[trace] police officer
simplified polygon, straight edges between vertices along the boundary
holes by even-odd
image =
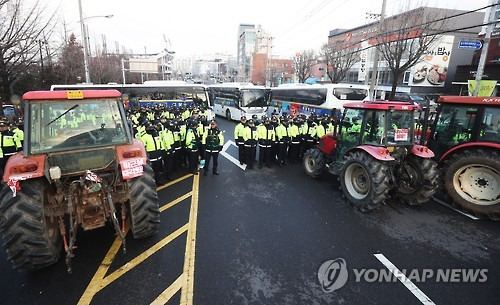
[[[271,162],[277,162],[278,152],[278,141],[277,137],[275,136],[275,140],[272,142],[271,149]],[[281,123],[279,123],[277,115],[273,115],[271,118],[271,124],[273,127],[275,134],[276,135],[276,129],[279,125]]]
[[[1,152],[0,157],[0,165],[2,170],[4,169],[7,162],[10,157],[15,154],[17,150],[17,146],[14,137],[14,133],[9,129],[6,121],[2,120],[0,123],[0,146]]]
[[[163,126],[163,130],[161,132],[161,138],[163,145],[164,149],[163,158],[163,164],[167,179],[172,180],[173,165],[175,149],[174,151],[174,136],[170,126],[172,123],[171,121],[166,119],[166,117],[162,117],[161,122]]]
[[[285,158],[287,154],[287,152],[288,146],[290,142],[289,129],[289,119],[286,117],[282,117],[281,124],[279,124],[276,128],[276,137],[278,144],[278,150],[277,155],[278,159],[278,163],[280,167],[286,165]]]
[[[293,124],[290,125],[289,130],[290,141],[289,154],[289,162],[292,164],[298,162],[300,157],[299,156],[301,143],[301,139],[300,128],[301,124],[299,119],[300,118],[296,117],[293,120]]]
[[[305,133],[305,144],[303,153],[314,146],[317,142],[316,126],[316,115],[317,114],[313,113],[308,117],[307,122],[307,129]]]
[[[20,121],[19,125],[15,125],[14,126],[12,130],[12,131],[14,134],[14,139],[16,143],[18,152],[19,151],[22,150],[24,141],[24,132],[19,127],[20,124],[22,124]]]
[[[253,119],[247,121],[247,125],[244,130],[243,137],[245,150],[244,154],[246,159],[245,163],[247,164],[247,169],[252,169],[255,161],[256,153],[256,148],[259,138],[258,132]]]
[[[186,133],[185,142],[185,146],[187,150],[189,167],[189,171],[196,176],[198,173],[197,167],[198,165],[199,150],[201,143],[201,139],[199,136],[197,131],[198,123],[195,119],[189,119],[188,122],[188,128]]]
[[[234,138],[238,147],[239,157],[240,164],[243,165],[245,162],[245,158],[244,154],[245,150],[244,141],[243,137],[246,126],[247,118],[243,115],[240,120],[240,123],[237,124],[234,131]]]
[[[217,171],[218,163],[218,159],[219,153],[222,148],[224,141],[223,133],[217,128],[217,123],[215,119],[210,122],[210,128],[204,132],[202,143],[205,144],[206,151],[205,158],[204,173],[205,177],[208,174],[210,163],[211,158],[213,158],[213,169],[212,171],[214,175],[219,175],[219,172]]]
[[[147,154],[150,161],[152,165],[155,177],[156,183],[157,185],[161,185],[166,182],[161,178],[160,173],[162,166],[162,144],[160,139],[154,126],[150,123],[146,123],[145,126],[146,133],[139,139],[144,143]]]
[[[258,130],[259,134],[259,170],[265,162],[267,168],[272,168],[271,161],[272,163],[271,156],[271,150],[272,142],[275,141],[275,134],[274,129],[269,118],[265,116],[263,126]]]

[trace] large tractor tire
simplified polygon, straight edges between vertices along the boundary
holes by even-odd
[[[403,163],[399,172],[401,176],[396,177],[397,186],[396,191],[396,197],[400,200],[410,205],[420,205],[429,201],[436,192],[439,184],[439,171],[437,168],[437,163],[430,159],[421,158],[414,155],[409,155]]]
[[[318,178],[322,174],[325,164],[325,159],[323,153],[319,149],[315,148],[311,148],[305,152],[303,162],[304,170],[307,175],[312,178]]]
[[[129,180],[129,193],[130,197],[129,201],[130,205],[131,226],[132,234],[135,239],[147,238],[157,233],[160,222],[160,217],[159,204],[153,169],[148,163],[144,167],[144,173],[142,176],[135,178]]]
[[[444,186],[454,205],[479,217],[486,216],[494,220],[500,220],[500,155],[498,151],[486,149],[471,149],[454,154],[444,162]]]
[[[341,187],[344,194],[347,199],[354,207],[363,212],[367,212],[379,208],[388,197],[388,193],[390,189],[389,185],[389,169],[387,164],[374,158],[363,151],[355,151],[346,157],[347,161],[343,166],[340,177]]]
[[[7,254],[7,258],[13,265],[14,269],[36,270],[47,266],[56,263],[59,259],[62,248],[62,244],[57,219],[44,216],[44,206],[47,200],[49,184],[42,178],[24,181],[21,181],[21,190],[17,191],[16,197],[13,197],[13,193],[6,184],[2,184],[3,188],[0,192],[0,230],[3,240],[3,246]]]

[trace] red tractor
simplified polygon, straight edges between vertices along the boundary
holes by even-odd
[[[495,97],[442,96],[438,101],[439,105],[436,116],[433,120],[430,133],[424,132],[428,127],[424,124],[422,133],[430,136],[423,138],[421,143],[429,146],[435,154],[435,159],[439,161],[445,190],[451,199],[454,205],[463,210],[481,217],[488,217],[496,220],[500,219],[500,97]]]
[[[333,134],[327,134],[320,139],[318,146],[309,150],[305,154],[303,163],[306,174],[313,178],[318,177],[326,167],[331,174],[338,175],[344,195],[356,208],[362,211],[368,211],[380,207],[392,192],[398,199],[411,205],[419,205],[429,200],[436,191],[438,184],[438,172],[436,162],[431,159],[434,155],[432,151],[425,146],[415,145],[414,126],[414,111],[419,109],[419,106],[404,102],[377,102],[348,103],[344,105],[345,110],[341,123],[337,125]]]
[[[29,92],[23,95],[25,102],[25,129],[24,150],[10,157],[5,167],[0,195],[0,229],[8,259],[12,262],[14,268],[37,269],[53,264],[58,260],[63,246],[66,252],[66,262],[70,273],[77,232],[79,227],[86,231],[102,227],[111,222],[117,234],[121,237],[125,251],[125,222],[128,214],[134,238],[144,238],[157,233],[160,221],[158,197],[152,168],[148,163],[144,145],[133,138],[125,115],[120,92],[113,90],[86,90],[82,91],[51,91]]]

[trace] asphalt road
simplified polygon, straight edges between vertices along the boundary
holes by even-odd
[[[410,207],[394,201],[379,210],[365,214],[357,211],[344,201],[335,177],[327,174],[316,180],[307,178],[300,165],[259,169],[244,171],[227,159],[220,156],[219,176],[193,176],[177,173],[177,182],[159,190],[160,202],[164,209],[161,215],[161,229],[158,235],[145,240],[134,240],[128,234],[126,254],[112,244],[116,243],[112,226],[79,235],[73,263],[73,274],[67,275],[64,260],[48,268],[33,273],[13,271],[6,260],[4,251],[0,248],[0,304],[7,304],[132,304],[149,304],[153,302],[172,304],[189,304],[192,299],[195,304],[422,304],[417,297],[423,294],[434,304],[498,304],[500,300],[500,223],[483,220],[473,220],[433,201],[421,207]],[[436,277],[423,281],[412,280],[419,292],[397,280],[389,282],[356,281],[355,269],[388,270],[374,254],[381,254],[400,270],[425,269],[487,269],[487,281],[482,283],[462,283],[438,282]],[[326,260],[345,259],[348,275],[346,285],[332,293],[324,292],[318,280],[318,269]],[[225,140],[232,140],[234,124],[219,118],[219,126],[225,131]],[[237,148],[231,146],[226,152],[237,158]]]

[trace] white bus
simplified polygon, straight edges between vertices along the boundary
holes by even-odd
[[[225,84],[209,85],[209,96],[216,115],[223,116],[230,120],[240,120],[240,116],[246,116],[249,118],[256,114],[259,118],[266,113],[268,102],[269,90],[262,86],[254,86],[253,84],[245,83],[223,83]]]
[[[345,103],[356,101],[363,101],[369,99],[369,90],[367,86],[361,85],[339,84],[320,84],[316,85],[298,84],[287,84],[271,89],[270,103],[268,109],[268,114],[270,117],[273,113],[282,114],[285,112],[290,115],[294,115],[303,114],[308,115],[314,112],[318,115],[330,114],[336,110],[339,114]]]
[[[52,85],[50,90],[80,90],[91,89],[96,90],[103,89],[115,89],[121,92],[125,102],[128,98],[130,108],[137,108],[141,106],[145,106],[150,107],[154,105],[179,106],[188,106],[192,104],[201,105],[210,110],[211,116],[207,119],[212,119],[214,116],[213,107],[210,105],[206,86],[199,84],[189,84],[183,81],[147,81],[142,84],[118,84],[114,83],[98,85],[90,84],[62,85]]]

